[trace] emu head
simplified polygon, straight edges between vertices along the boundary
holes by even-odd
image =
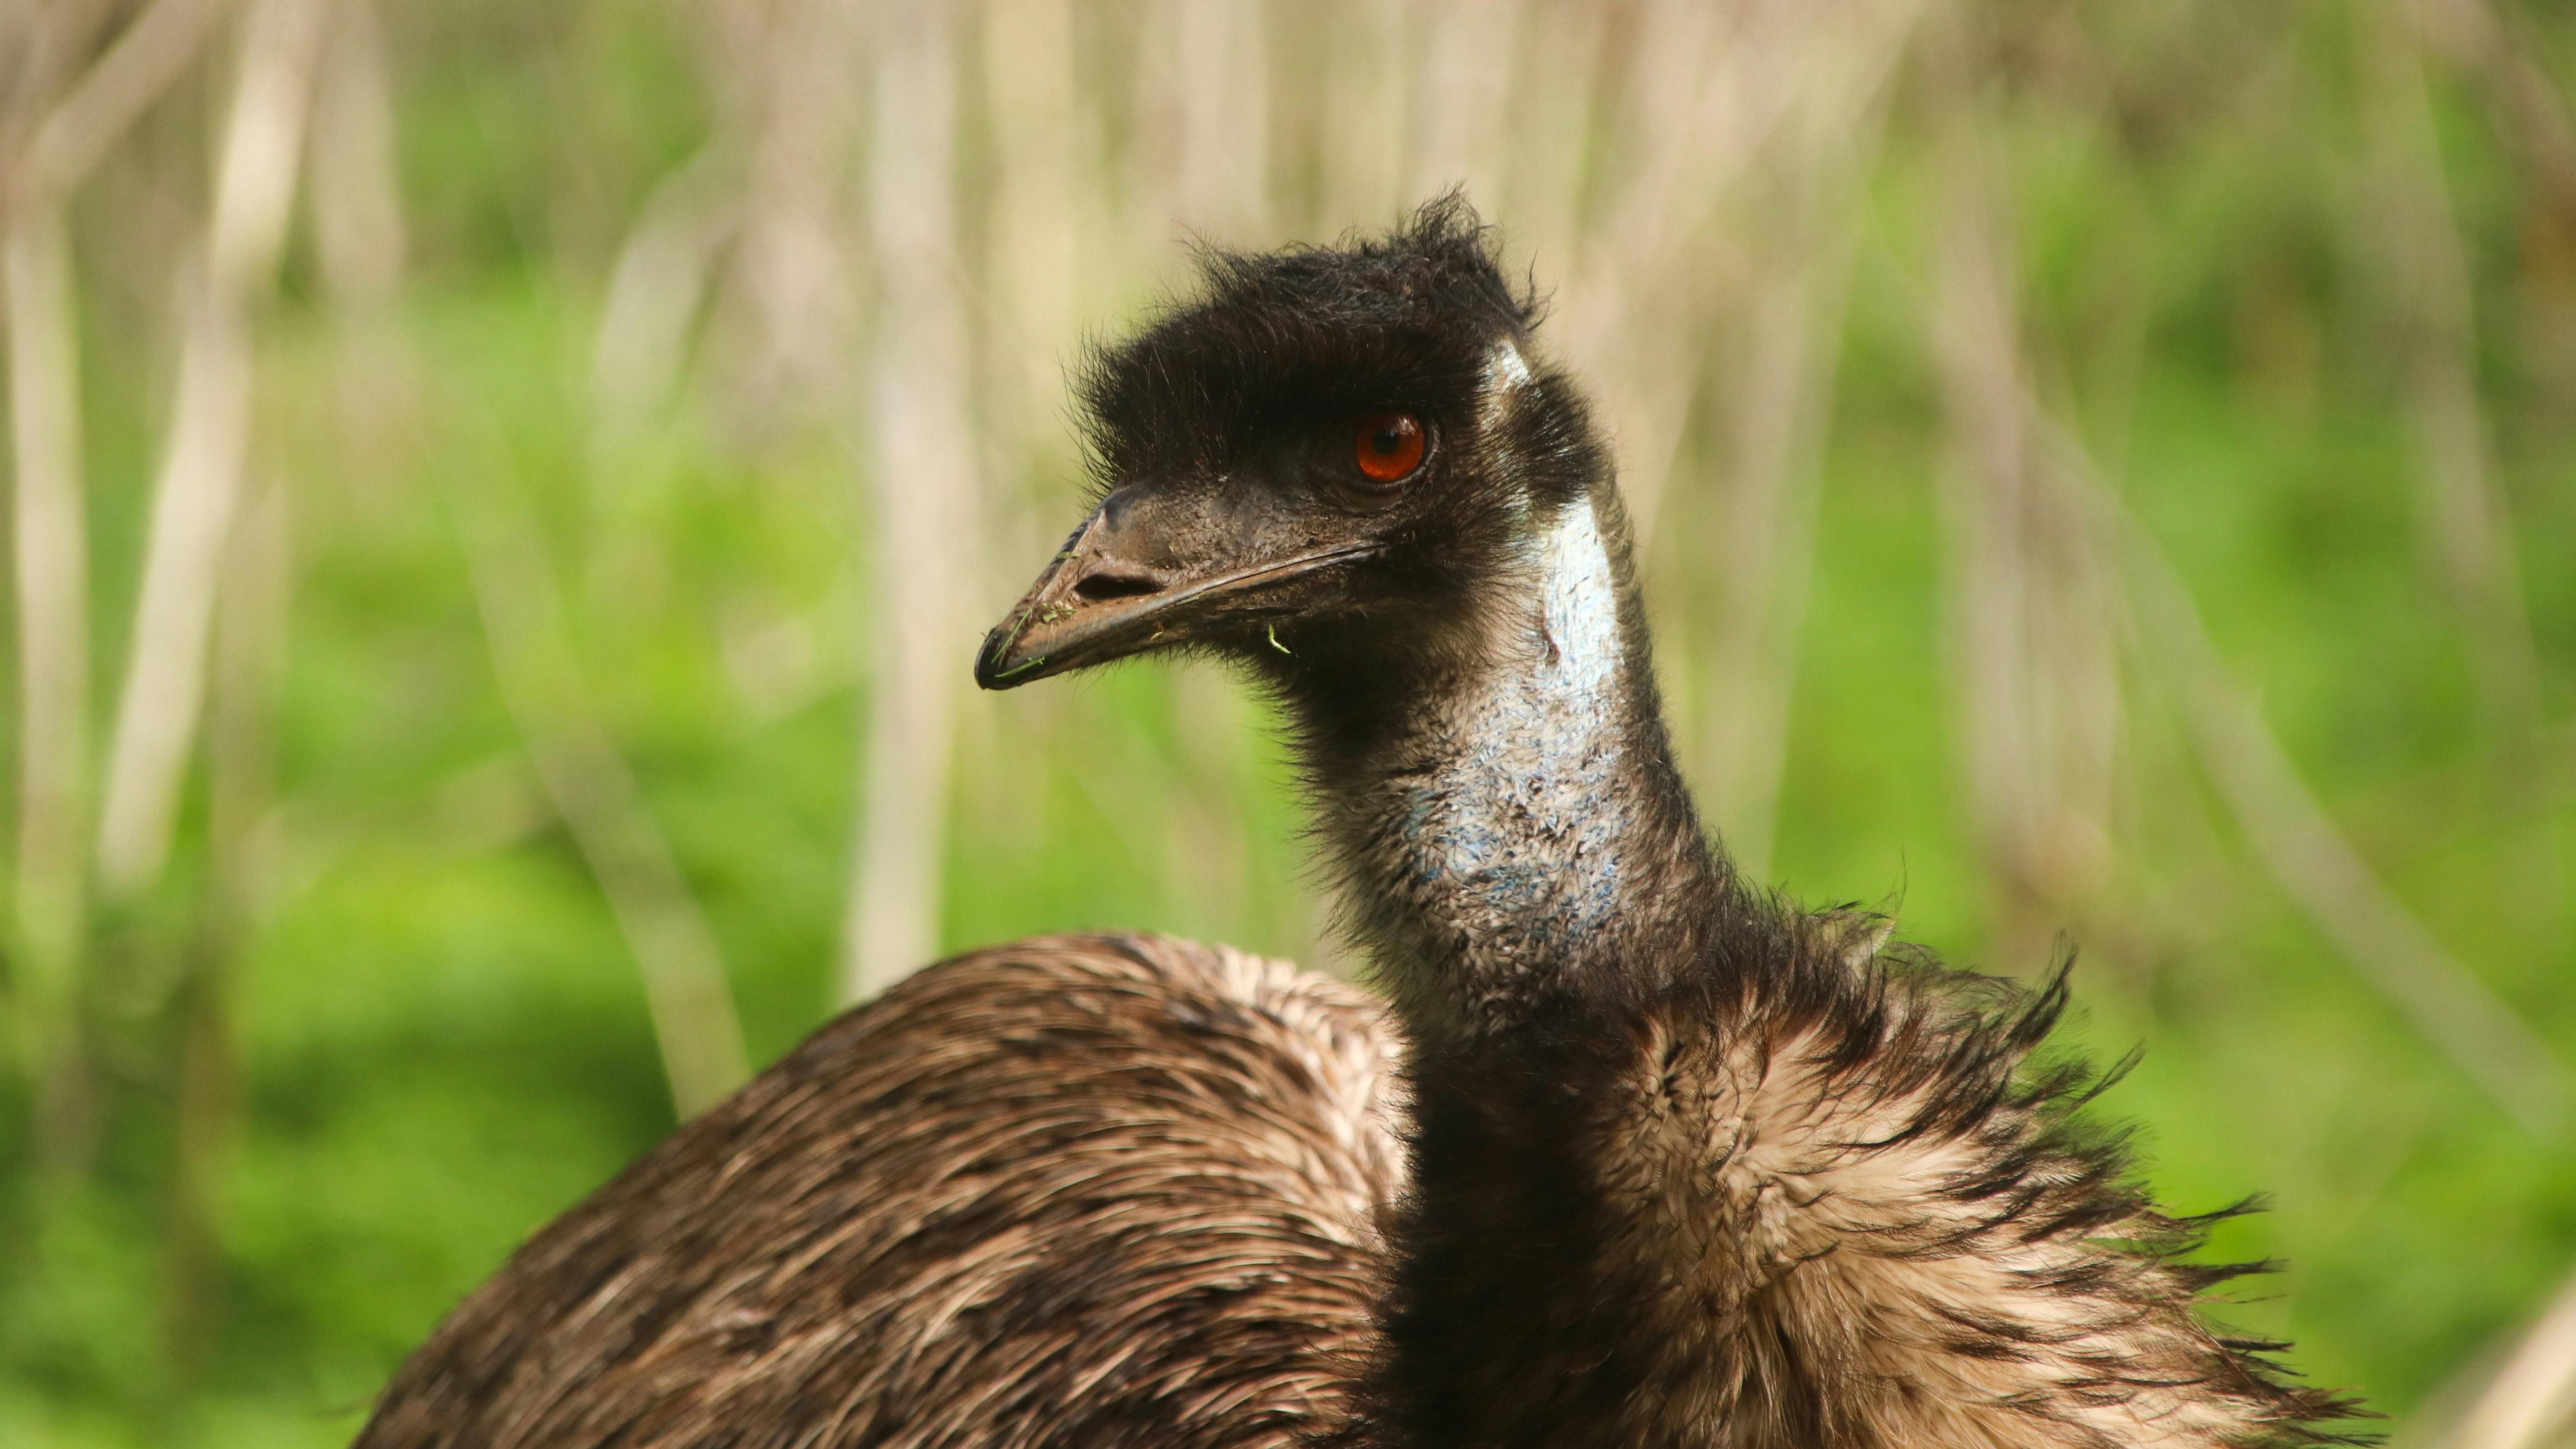
[[[1308,697],[1418,676],[1420,667],[1474,651],[1481,621],[1542,590],[1549,528],[1608,473],[1575,387],[1529,350],[1536,303],[1503,278],[1473,211],[1455,197],[1429,204],[1393,236],[1352,246],[1208,255],[1202,294],[1091,361],[1081,387],[1100,500],[1030,590],[987,639],[975,667],[978,683],[995,690],[1151,650],[1196,649],[1233,657]]]

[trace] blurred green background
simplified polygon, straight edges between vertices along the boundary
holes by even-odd
[[[1147,666],[998,698],[966,689],[971,649],[1078,513],[1081,469],[1061,368],[1188,280],[1188,241],[1328,240],[1461,183],[1554,304],[1544,338],[1601,388],[1646,537],[1645,574],[1680,744],[1709,813],[1750,866],[1806,900],[1876,903],[1953,959],[2026,976],[2073,942],[2085,1050],[2146,1055],[2104,1110],[2141,1123],[2160,1193],[2186,1211],[2269,1194],[2213,1251],[2287,1262],[2228,1312],[2317,1380],[2362,1389],[2408,1443],[2441,1441],[2576,1262],[2576,173],[2576,22],[2524,0],[2363,0],[2319,7],[2110,0],[991,0],[942,6],[850,0],[53,0],[0,17],[12,476],[6,1072],[0,1072],[0,1442],[63,1445],[344,1443],[394,1364],[525,1235],[850,999],[933,953],[1040,930],[1152,926],[1352,970],[1303,864],[1299,809],[1263,714],[1224,678]]]

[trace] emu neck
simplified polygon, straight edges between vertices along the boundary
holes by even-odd
[[[1478,611],[1457,664],[1389,691],[1349,745],[1352,757],[1320,762],[1328,832],[1340,849],[1354,909],[1388,986],[1417,1036],[1478,1037],[1561,995],[1622,990],[1674,960],[1670,934],[1687,928],[1720,880],[1669,756],[1643,635],[1598,499],[1583,496],[1533,533],[1515,577]]]

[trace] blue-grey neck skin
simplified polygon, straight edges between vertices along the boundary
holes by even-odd
[[[1446,955],[1438,943],[1451,943],[1469,977],[1496,988],[1517,980],[1608,926],[1621,907],[1635,806],[1621,776],[1631,763],[1620,693],[1624,668],[1615,594],[1592,503],[1586,498],[1569,507],[1547,530],[1529,562],[1531,606],[1520,628],[1495,641],[1488,672],[1415,722],[1409,755],[1426,767],[1388,782],[1383,807],[1394,817],[1400,848],[1393,859],[1421,921],[1401,955]]]

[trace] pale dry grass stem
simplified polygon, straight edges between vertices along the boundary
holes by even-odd
[[[1709,805],[1732,854],[1755,879],[1769,876],[1789,739],[1790,713],[1814,561],[1826,428],[1832,413],[1848,286],[1863,223],[1860,185],[1876,159],[1885,119],[1884,87],[1855,96],[1820,86],[1792,119],[1756,181],[1772,208],[1746,245],[1752,264],[1740,310],[1741,364],[1733,374],[1723,479],[1699,505],[1717,520],[1718,615],[1700,677],[1699,700]]]
[[[872,995],[936,954],[950,795],[951,735],[964,679],[955,646],[976,570],[981,488],[970,404],[971,340],[957,257],[955,17],[948,6],[883,6],[869,162],[870,239],[877,268],[877,353],[870,366],[873,442],[869,470],[878,555],[878,593],[871,606],[875,650],[864,761],[862,814],[843,941],[840,989],[845,1002]]]
[[[492,476],[477,483],[453,482],[448,495],[497,679],[547,796],[582,852],[642,973],[646,997],[676,1113],[684,1120],[704,1110],[745,1081],[750,1072],[720,947],[638,782],[590,699],[567,622],[564,595],[538,526],[513,490],[507,458],[497,441],[487,451]]]
[[[2514,1009],[2453,955],[2389,889],[2326,811],[2212,644],[2196,603],[2153,537],[2130,517],[2077,436],[2053,420],[2034,386],[2016,301],[2022,289],[1998,194],[1991,124],[1971,120],[1951,132],[1950,225],[1933,300],[1933,338],[1957,439],[1950,526],[1957,657],[1972,789],[1998,883],[2041,903],[2070,896],[2069,861],[2097,874],[2108,866],[2108,814],[2120,717],[2118,640],[2132,636],[2142,669],[2175,699],[2194,757],[2262,864],[2359,976],[2456,1068],[2533,1136],[2558,1141],[2574,1102],[2566,1066]],[[1976,106],[1966,33],[1949,31],[1942,61],[1967,106]]]
[[[100,881],[111,894],[132,895],[155,883],[167,858],[205,692],[207,641],[218,588],[221,554],[234,520],[250,443],[254,313],[274,284],[303,151],[315,63],[328,13],[328,0],[256,0],[243,25],[240,67],[223,130],[214,197],[202,248],[192,255],[175,403],[156,491],[136,623],[107,762],[98,847]]]
[[[29,1068],[37,1083],[39,1156],[56,1167],[79,1155],[81,1098],[77,1013],[89,926],[91,644],[89,542],[81,424],[79,304],[66,209],[73,194],[106,153],[196,54],[221,5],[218,0],[159,0],[127,25],[84,72],[69,74],[74,58],[112,13],[106,4],[63,4],[18,17],[32,27],[16,93],[0,131],[0,300],[7,310],[20,713],[16,882],[16,1007]]]
[[[2441,1449],[2547,1449],[2568,1443],[2576,1431],[2576,1278],[2570,1278],[2510,1347],[2505,1358],[2449,1434],[2439,1441]]]
[[[2084,518],[2068,509],[2056,458],[2034,427],[2015,233],[1990,140],[1997,128],[1978,80],[1981,67],[1946,53],[1951,83],[1945,218],[1930,328],[1955,450],[1944,476],[1944,571],[1968,792],[2001,918],[2002,956],[2036,960],[2066,907],[2096,889],[2111,865],[2109,818],[2121,708],[2113,613],[2117,585]],[[1971,35],[1952,34],[1947,47],[1975,44]]]

